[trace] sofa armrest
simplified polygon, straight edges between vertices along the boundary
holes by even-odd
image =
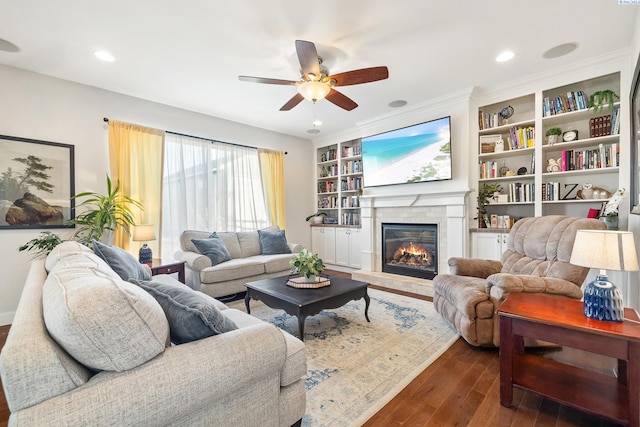
[[[501,301],[510,293],[514,292],[543,293],[564,296],[577,299],[582,298],[582,291],[580,287],[569,281],[558,278],[552,278],[524,275],[517,275],[506,273],[491,274],[487,279],[486,284],[487,293],[496,300]]]
[[[169,425],[197,412],[204,407],[218,404],[239,390],[261,384],[267,387],[265,380],[271,376],[279,385],[279,372],[284,364],[287,351],[284,336],[275,326],[264,323],[250,326],[197,341],[167,348],[165,352],[143,365],[125,372],[102,372],[94,376],[89,382],[74,390],[12,414],[16,425],[40,425],[44,419],[48,425],[121,425],[125,423],[129,425]]]
[[[188,267],[198,272],[208,267],[212,267],[211,259],[204,255],[195,252],[179,250],[174,254],[174,258],[179,261],[185,261]]]
[[[289,248],[290,249],[292,253],[297,253],[301,251],[303,247],[301,244],[293,243],[287,243]]]
[[[491,275],[500,272],[502,268],[502,264],[500,261],[479,259],[453,257],[448,260],[450,274],[461,276],[465,276],[481,278],[486,278]]]

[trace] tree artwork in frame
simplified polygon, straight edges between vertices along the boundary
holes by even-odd
[[[73,218],[74,206],[74,145],[9,136],[0,135],[0,229],[49,228],[62,228],[73,227],[67,224]]]

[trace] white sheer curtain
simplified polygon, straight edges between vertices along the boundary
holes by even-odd
[[[258,154],[257,149],[175,134],[167,133],[165,139],[162,215],[162,253],[169,257],[179,249],[179,235],[186,229],[209,231],[249,231],[268,226],[268,219],[260,174]]]

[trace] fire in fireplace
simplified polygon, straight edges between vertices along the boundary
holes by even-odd
[[[437,224],[414,224],[382,223],[382,271],[389,273],[421,278],[432,279],[438,274],[437,233]]]

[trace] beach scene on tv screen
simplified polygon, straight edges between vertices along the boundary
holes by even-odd
[[[444,118],[373,136],[362,139],[363,165],[366,186],[374,186],[451,179],[451,162],[449,117]]]

